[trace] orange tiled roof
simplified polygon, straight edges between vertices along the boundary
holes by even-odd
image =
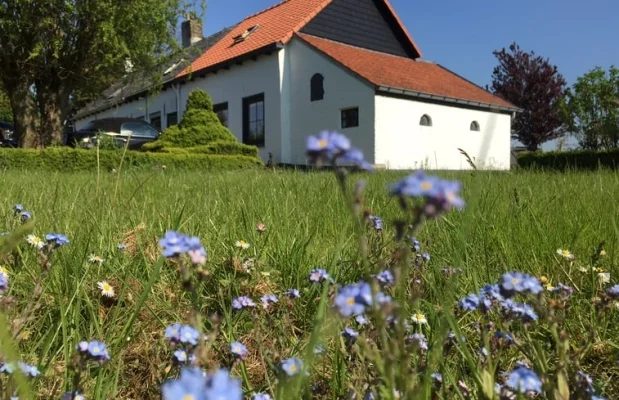
[[[465,79],[439,65],[364,49],[305,34],[297,34],[301,39],[342,65],[376,86],[382,86],[439,96],[482,103],[490,105],[517,109],[513,104],[494,95]]]
[[[294,33],[304,26],[333,0],[285,0],[279,4],[246,18],[222,39],[196,60],[188,68],[176,76],[179,77],[235,58],[274,43],[280,42],[285,43],[290,40]],[[244,33],[247,29],[259,24],[258,29],[251,34],[247,39],[235,45],[233,38]]]
[[[189,67],[176,76],[181,77],[208,67],[219,64],[275,43],[286,43],[310,21],[327,6],[333,1],[331,0],[285,0],[279,4],[248,17],[240,23],[215,45],[210,48]],[[398,24],[418,54],[421,56],[421,52],[391,6],[388,0],[383,0],[388,9],[392,12]],[[235,44],[233,38],[244,33],[248,29],[256,25],[260,27],[245,40]]]

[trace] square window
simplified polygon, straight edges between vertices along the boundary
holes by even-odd
[[[161,121],[161,113],[159,112],[154,113],[150,114],[150,122],[153,127],[159,131],[161,131],[162,126]]]
[[[178,124],[178,116],[177,112],[172,112],[167,114],[167,127],[173,126]]]
[[[229,103],[225,102],[223,103],[219,103],[214,105],[213,107],[213,111],[217,114],[220,121],[222,125],[228,127],[228,104]]]
[[[243,143],[260,147],[264,147],[265,143],[265,108],[264,93],[248,97],[243,99]]]
[[[359,107],[352,108],[346,109],[341,110],[341,125],[342,129],[350,128],[359,126]]]

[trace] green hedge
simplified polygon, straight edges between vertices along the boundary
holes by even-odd
[[[97,150],[88,150],[60,147],[41,150],[27,149],[0,149],[0,169],[43,169],[57,171],[81,171],[97,169]],[[123,167],[144,168],[151,168],[164,165],[169,169],[196,170],[226,170],[258,167],[264,165],[258,158],[239,155],[212,155],[177,153],[170,154],[127,151],[123,163]],[[100,158],[99,163],[103,170],[118,169],[123,151],[99,151]]]
[[[518,155],[518,166],[525,168],[535,168],[555,170],[580,169],[587,170],[592,170],[600,168],[610,168],[615,169],[619,168],[619,149],[613,149],[615,150],[601,151],[583,150],[563,152],[524,152]]]

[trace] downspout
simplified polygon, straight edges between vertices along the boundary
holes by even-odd
[[[173,85],[172,88],[174,89],[176,96],[177,122],[178,122],[182,119],[180,107],[180,85],[176,84],[178,85]]]

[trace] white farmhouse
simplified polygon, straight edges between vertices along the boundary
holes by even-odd
[[[193,89],[200,88],[210,93],[220,118],[242,143],[257,145],[265,161],[270,153],[277,163],[304,165],[306,137],[322,130],[334,130],[342,132],[364,151],[366,159],[378,168],[399,169],[429,168],[434,169],[465,169],[471,167],[459,149],[469,154],[479,168],[508,169],[510,165],[511,118],[518,109],[512,104],[493,95],[440,65],[420,60],[421,52],[387,0],[287,0],[241,21],[238,25],[203,39],[200,20],[188,20],[183,23],[182,32],[185,54],[164,69],[162,90],[153,91],[147,79],[127,85],[120,82],[105,92],[104,97],[79,111],[74,120],[77,129],[91,120],[112,117],[144,118],[161,129],[177,123],[182,117],[188,95]]]

